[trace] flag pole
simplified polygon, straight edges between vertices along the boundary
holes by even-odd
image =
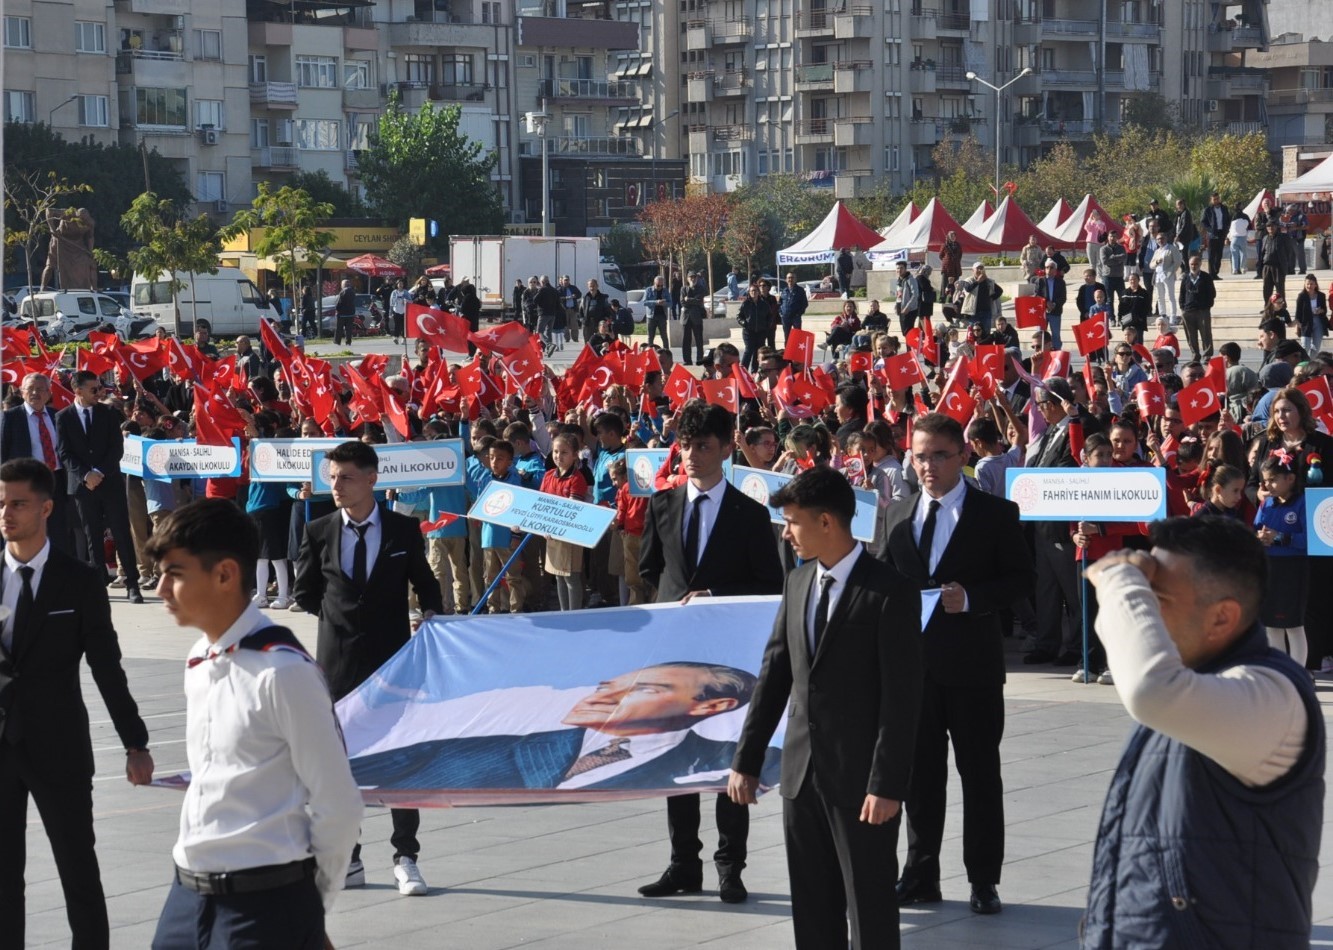
[[[510,567],[520,555],[529,540],[533,535],[529,533],[525,533],[517,546],[506,561],[496,576],[483,593],[477,603],[470,612],[471,615],[477,615],[481,613],[491,595],[495,589],[507,575]]]

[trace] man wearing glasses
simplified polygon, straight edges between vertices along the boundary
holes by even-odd
[[[117,557],[125,572],[127,598],[131,603],[140,604],[144,602],[139,586],[140,579],[129,522],[126,489],[119,465],[123,452],[122,416],[99,402],[102,387],[95,373],[81,370],[74,375],[75,402],[57,414],[58,452],[67,474],[68,493],[73,499],[87,540],[86,561],[105,575],[103,539],[108,528],[114,539]]]

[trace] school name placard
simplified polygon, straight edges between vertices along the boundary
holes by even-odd
[[[1306,509],[1307,551],[1310,556],[1333,556],[1333,488],[1307,488],[1305,494]]]
[[[467,514],[469,518],[496,524],[515,530],[590,548],[595,547],[615,518],[614,509],[523,488],[506,483],[492,481],[482,492]]]
[[[796,476],[744,466],[736,466],[731,474],[732,485],[749,497],[769,507],[771,520],[775,524],[784,525],[781,510],[773,507],[769,501],[770,496]],[[866,543],[874,540],[878,501],[875,492],[855,487],[856,508],[851,527],[853,537]]]
[[[125,439],[125,448],[120,467],[122,472],[148,479],[161,480],[240,477],[242,470],[240,440],[233,437],[231,444],[222,446],[201,444],[193,440],[166,441],[130,436]]]
[[[463,448],[461,439],[375,445],[378,462],[377,489],[411,489],[428,486],[455,486],[464,484]],[[332,491],[326,450],[317,450],[311,454],[308,476],[315,494],[326,494]]]
[[[311,458],[314,452],[330,450],[348,440],[333,438],[314,438],[310,439],[288,439],[254,440],[250,443],[250,478],[252,482],[277,482],[302,483],[311,479]]]
[[[656,493],[656,474],[669,456],[670,452],[669,448],[649,448],[645,449],[627,449],[626,454],[629,489],[630,496],[641,497],[649,497]],[[731,479],[733,465],[730,459],[725,459],[723,465],[723,474],[726,479]]]
[[[1165,470],[1155,467],[1134,468],[1010,468],[1006,474],[1006,497],[1018,505],[1021,519],[1028,521],[1113,521],[1148,522],[1166,517],[1166,485]]]

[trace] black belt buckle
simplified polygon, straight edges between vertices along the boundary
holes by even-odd
[[[217,896],[256,892],[274,889],[298,882],[314,875],[316,866],[315,858],[308,858],[304,860],[283,865],[259,867],[230,872],[196,873],[177,866],[176,876],[181,885],[204,896]]]

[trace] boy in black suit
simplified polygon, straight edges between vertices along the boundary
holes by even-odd
[[[639,564],[642,581],[657,589],[657,603],[686,603],[695,596],[719,596],[777,594],[781,591],[783,574],[768,509],[724,481],[722,464],[734,451],[734,421],[726,409],[696,401],[684,406],[677,421],[681,462],[690,480],[683,486],[653,495],[649,505]],[[698,892],[702,887],[699,794],[668,797],[667,807],[671,854],[670,865],[658,880],[638,889],[647,898]],[[741,903],[749,896],[741,879],[747,853],[749,811],[722,794],[717,796],[718,849],[714,857],[720,879],[720,898],[727,903]]]
[[[413,588],[426,620],[443,611],[440,589],[429,566],[418,520],[379,507],[374,496],[379,458],[369,444],[350,440],[327,452],[333,501],[339,510],[308,524],[301,545],[293,595],[304,611],[319,615],[317,659],[326,675],[335,702],[350,693],[396,653],[410,638],[412,629],[408,611],[408,584]],[[422,895],[428,890],[417,867],[419,814],[415,809],[392,809],[395,877],[402,895]],[[347,876],[347,887],[364,886],[365,876],[357,844]]]
[[[783,508],[784,536],[804,563],[790,574],[732,768],[728,795],[739,806],[754,803],[767,742],[790,705],[782,761],[781,788],[796,945],[801,950],[819,950],[846,945],[849,916],[854,950],[890,950],[899,946],[898,908],[886,895],[897,876],[897,842],[901,801],[907,796],[922,686],[919,591],[900,574],[868,554],[850,532],[857,501],[849,481],[832,468],[816,467],[800,474],[771,497],[771,504]]]
[[[4,946],[24,945],[24,858],[29,795],[39,808],[60,876],[74,947],[95,949],[109,947],[109,923],[94,845],[92,790],[94,763],[88,716],[80,688],[79,664],[85,656],[126,753],[126,775],[131,784],[148,784],[153,771],[147,731],[128,687],[105,588],[105,575],[52,548],[47,537],[47,522],[52,510],[53,477],[49,467],[33,458],[11,460],[0,466],[0,530],[6,543],[0,575],[0,600],[7,612],[0,624],[0,856],[0,918],[5,924]]]
[[[941,901],[939,857],[945,819],[948,745],[952,741],[964,802],[963,857],[971,888],[971,910],[988,915],[1002,910],[997,891],[1004,850],[1004,820],[999,747],[1003,732],[1005,667],[1000,614],[1033,591],[1034,572],[1015,504],[967,485],[961,474],[968,455],[961,424],[942,414],[927,414],[914,425],[911,460],[922,488],[922,494],[893,503],[884,511],[876,553],[922,590],[940,590],[939,602],[923,631],[925,679],[907,810],[908,855],[897,890],[900,905]]]

